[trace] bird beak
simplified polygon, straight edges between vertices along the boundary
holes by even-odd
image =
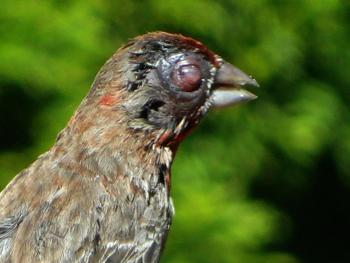
[[[256,80],[246,74],[237,68],[226,62],[224,60],[217,72],[213,86],[212,101],[213,102],[212,107],[217,108],[222,108],[229,107],[245,102],[252,100],[257,98],[257,96],[249,92],[240,86],[247,85],[251,85],[256,87],[260,87]]]

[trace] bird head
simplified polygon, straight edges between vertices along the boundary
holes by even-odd
[[[257,82],[249,76],[216,55],[199,42],[193,39],[178,35],[161,32],[157,32],[144,35],[136,38],[116,52],[106,63],[97,75],[90,91],[85,100],[82,104],[85,108],[90,105],[90,110],[95,111],[108,122],[118,123],[134,133],[142,131],[151,135],[147,145],[159,147],[169,147],[175,153],[180,142],[195,128],[202,117],[213,107],[229,107],[256,98],[256,96],[241,87],[245,85],[259,86]]]

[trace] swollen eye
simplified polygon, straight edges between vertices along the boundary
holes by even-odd
[[[180,62],[175,66],[172,76],[172,79],[175,85],[182,89],[183,91],[187,92],[191,92],[197,90],[201,81],[201,71],[199,67],[199,65],[193,64],[189,64],[189,61],[185,60]]]

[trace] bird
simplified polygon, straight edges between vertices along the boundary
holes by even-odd
[[[211,108],[225,108],[255,99],[257,96],[243,88],[244,85],[259,86],[256,80],[215,54],[197,40],[182,35],[157,31],[139,36],[120,48],[104,65],[97,74],[89,91],[65,127],[58,135],[52,147],[13,179],[0,194],[0,262],[12,263],[63,262],[155,263],[159,261],[165,245],[174,213],[174,206],[170,196],[171,186],[171,166],[180,144]]]

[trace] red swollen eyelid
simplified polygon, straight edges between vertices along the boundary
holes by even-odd
[[[183,66],[180,70],[180,75],[182,82],[184,85],[183,90],[189,92],[194,90],[194,88],[196,88],[201,79],[201,71],[196,66],[192,65],[187,65],[189,66]]]
[[[198,64],[198,60],[191,58],[185,60],[179,61],[175,68],[173,72],[172,77],[174,84],[186,92],[191,92],[196,90],[200,87],[199,86],[201,80],[202,74]]]

